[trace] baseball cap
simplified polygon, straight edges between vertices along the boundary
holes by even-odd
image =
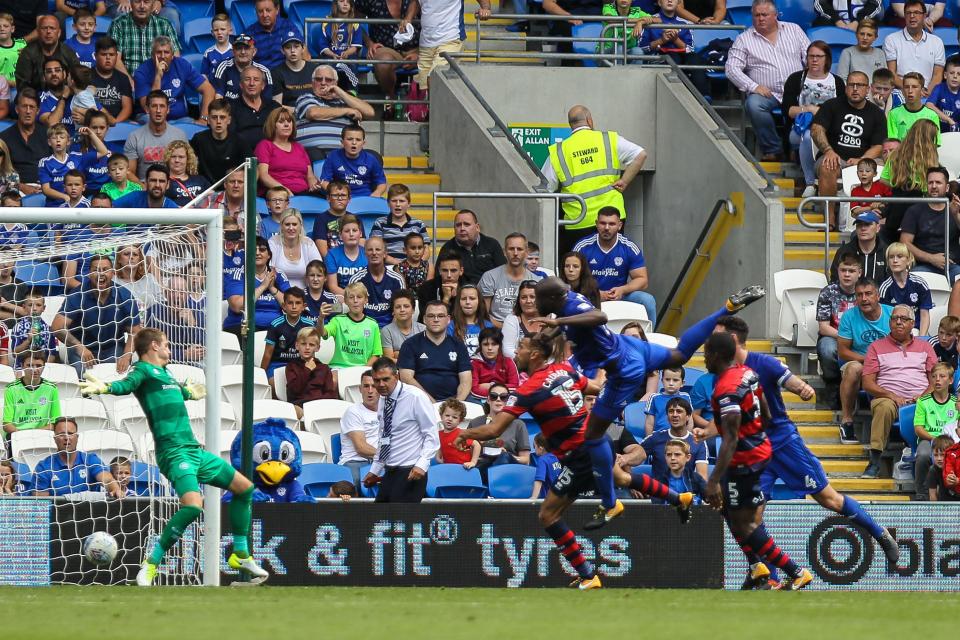
[[[855,217],[855,222],[872,223],[880,223],[880,217],[876,213],[871,211],[866,212],[862,213]]]
[[[245,46],[254,47],[254,41],[252,37],[246,34],[239,34],[233,41],[233,46]]]
[[[283,47],[292,42],[303,44],[303,38],[293,31],[288,31],[285,35],[280,46]]]

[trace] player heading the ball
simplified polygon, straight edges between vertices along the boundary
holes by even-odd
[[[185,400],[198,400],[206,395],[206,387],[189,381],[181,386],[165,368],[170,360],[170,347],[166,335],[158,329],[143,327],[134,338],[134,348],[139,358],[124,379],[106,384],[88,373],[80,384],[83,395],[105,394],[118,395],[134,394],[142,407],[155,442],[157,462],[161,472],[173,485],[180,498],[180,507],[167,523],[149,556],[145,559],[137,576],[138,586],[150,586],[158,572],[158,567],[165,553],[178,541],[190,524],[202,514],[203,499],[199,484],[208,484],[231,491],[234,496],[228,508],[234,549],[227,562],[232,568],[249,574],[254,585],[265,581],[269,575],[250,555],[247,540],[251,519],[251,506],[254,489],[252,482],[220,458],[206,451],[196,440],[190,426]]]

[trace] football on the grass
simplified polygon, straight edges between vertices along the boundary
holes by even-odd
[[[85,539],[83,545],[83,555],[89,561],[99,566],[109,565],[115,559],[118,550],[118,546],[114,537],[107,533],[102,531],[96,531]]]

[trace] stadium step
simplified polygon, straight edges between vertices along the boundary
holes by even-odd
[[[857,493],[853,494],[847,494],[861,503],[868,502],[901,502],[909,499],[905,494],[893,493],[884,493],[868,494]]]
[[[824,232],[812,230],[798,231],[791,231],[789,230],[784,232],[784,241],[786,245],[799,244],[808,244],[818,246],[822,246],[824,237]],[[830,232],[830,239],[831,245],[839,245],[841,242],[841,232]],[[819,219],[822,221],[822,214]]]
[[[864,446],[860,444],[852,445],[838,444],[820,444],[812,443],[807,445],[811,452],[819,458],[867,459]]]
[[[838,427],[832,424],[828,425],[798,425],[798,429],[805,442],[810,443],[816,442],[825,443],[836,443],[838,436]]]
[[[865,467],[865,460],[834,460],[829,459],[821,461],[826,472],[831,479],[835,477],[854,476],[859,476],[863,471]]]
[[[806,409],[802,410],[791,410],[789,413],[792,420],[798,425],[808,423],[827,423],[832,424],[834,421],[834,412],[829,410],[817,409]]]
[[[843,492],[856,491],[891,491],[895,488],[893,479],[873,479],[851,478],[838,478],[831,479],[831,483],[837,491]]]

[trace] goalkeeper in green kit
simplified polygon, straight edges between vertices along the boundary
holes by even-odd
[[[88,374],[80,385],[83,395],[104,394],[119,395],[134,394],[143,409],[155,442],[157,462],[162,474],[173,484],[182,505],[167,523],[149,556],[145,559],[137,576],[138,586],[150,586],[156,576],[164,553],[176,543],[190,524],[202,514],[203,499],[199,484],[203,483],[230,490],[233,494],[229,512],[233,541],[233,552],[227,562],[232,568],[249,574],[253,584],[263,583],[269,575],[250,555],[247,540],[251,518],[251,508],[254,484],[222,459],[206,451],[197,441],[192,432],[185,403],[186,399],[197,400],[207,395],[204,385],[188,382],[181,386],[166,369],[170,356],[169,341],[161,330],[144,327],[134,336],[134,347],[139,358],[124,379],[107,384]]]

